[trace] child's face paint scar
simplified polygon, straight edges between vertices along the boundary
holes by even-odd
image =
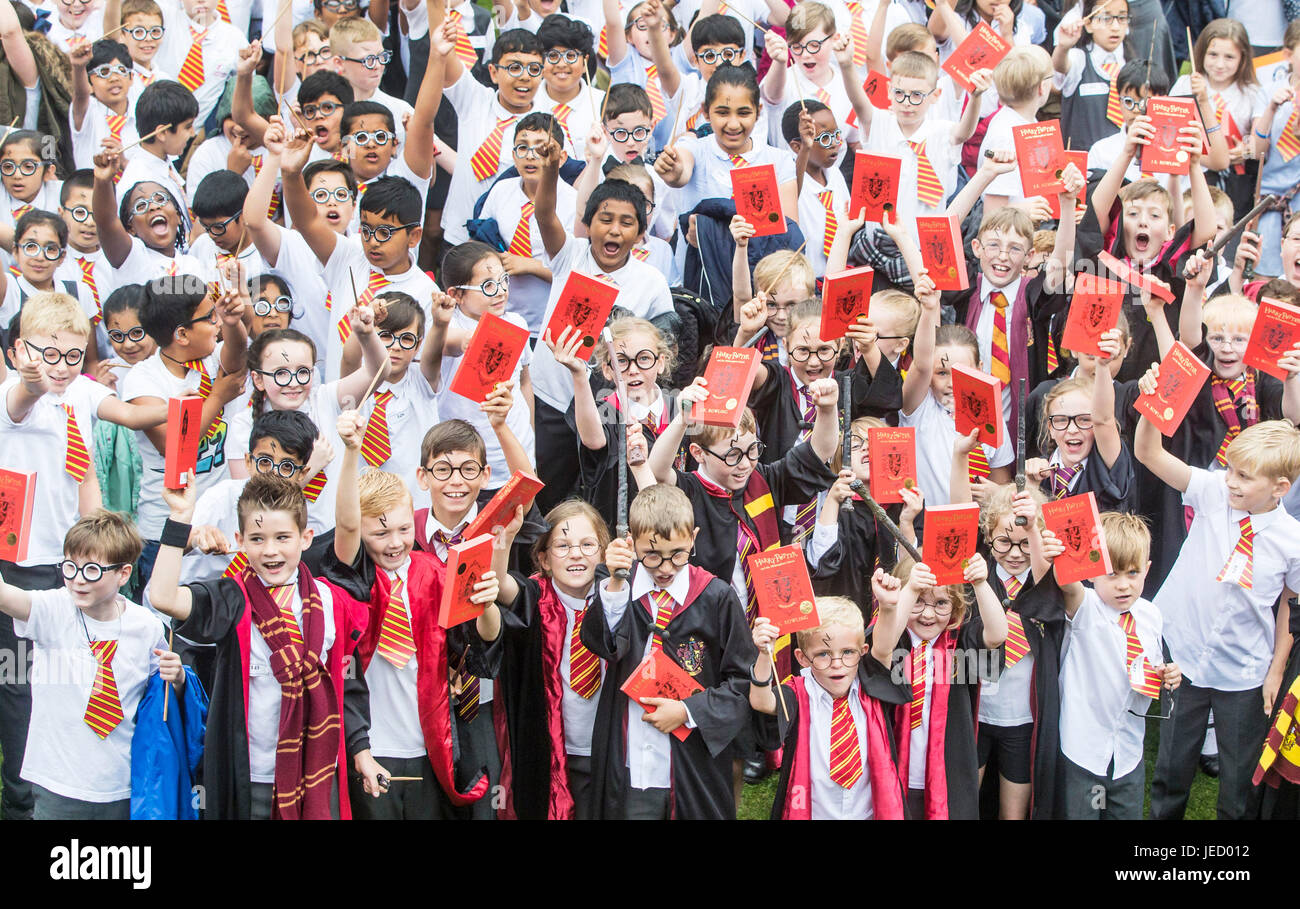
[[[387,528],[388,524],[387,523],[387,516],[382,514],[377,517],[382,527]]]
[[[255,523],[259,529],[263,527],[263,517],[259,512],[254,518]]]

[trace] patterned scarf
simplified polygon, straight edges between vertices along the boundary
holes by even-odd
[[[1259,415],[1256,394],[1256,370],[1251,368],[1234,380],[1226,380],[1216,375],[1211,376],[1211,392],[1215,408],[1226,425],[1227,430],[1215,456],[1217,463],[1226,467],[1226,452],[1229,444],[1241,433],[1243,416],[1247,427],[1258,422]]]

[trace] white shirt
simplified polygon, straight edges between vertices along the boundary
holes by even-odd
[[[177,253],[173,256],[168,256],[147,246],[137,237],[132,237],[130,250],[126,258],[114,272],[119,286],[130,284],[144,284],[156,278],[168,275],[191,275],[208,280],[214,279],[211,266],[186,253]]]
[[[911,415],[899,411],[899,426],[917,426],[918,482],[929,506],[948,504],[951,500],[950,482],[956,433],[953,415],[945,411],[931,393],[926,395],[923,401]],[[1015,454],[1010,442],[1010,434],[1004,434],[1003,445],[996,449],[980,444],[992,469],[1015,462]]]
[[[69,112],[75,162],[80,167],[93,167],[93,155],[100,153],[102,141],[112,136],[108,118],[115,116],[111,109],[92,96],[89,100],[80,128],[76,126],[75,117]],[[120,140],[123,146],[132,145],[139,137],[135,124],[135,103],[138,92],[132,91],[129,96],[124,124],[120,130]]]
[[[387,108],[392,114],[399,142],[404,143],[406,138],[405,122],[414,112],[414,108],[402,99],[387,94],[378,89],[368,98],[356,98],[357,102],[363,100],[376,102]]]
[[[167,649],[163,626],[148,610],[119,596],[122,613],[119,620],[99,622],[78,611],[65,587],[30,592],[31,612],[27,621],[14,620],[15,634],[35,642],[31,681],[32,708],[21,778],[65,797],[99,804],[131,798],[131,747],[137,710],[149,677],[159,666],[153,649]],[[87,639],[119,641],[111,665],[124,719],[102,740],[84,719],[99,666]]]
[[[981,363],[991,367],[993,361],[992,352],[992,341],[996,308],[989,300],[994,292],[1001,292],[1007,301],[1006,316],[1006,332],[1009,354],[1014,320],[1017,316],[1014,312],[1017,299],[1023,278],[1019,277],[999,289],[981,275],[977,280],[982,304],[981,312],[975,331],[979,347]],[[1012,404],[1010,387],[1009,383],[1002,383],[1002,401],[1004,413],[1010,413]],[[1028,320],[1027,300],[1025,310],[1021,315]]]
[[[370,750],[377,757],[400,758],[416,758],[428,753],[419,719],[417,687],[418,654],[413,654],[404,666],[397,668],[377,650],[364,673],[369,692],[371,724],[369,732]],[[395,574],[403,582],[400,597],[409,619],[412,615],[407,584],[410,559]],[[390,586],[394,575],[389,573]]]
[[[575,98],[565,102],[553,100],[544,81],[536,97],[535,109],[555,115],[556,109],[563,103],[571,110],[564,119],[565,149],[570,157],[580,161],[584,160],[586,142],[604,102],[604,92],[594,89],[584,79]]]
[[[777,149],[787,148],[787,143],[782,132],[782,123],[786,111],[802,99],[820,101],[827,105],[839,126],[844,132],[845,143],[841,144],[836,166],[846,153],[848,143],[861,140],[857,126],[849,126],[849,116],[855,112],[838,65],[833,63],[830,72],[830,77],[826,85],[816,85],[799,64],[786,70],[783,95],[775,104],[770,103],[765,95],[762,99],[764,108],[771,108],[767,121],[767,134],[757,133],[757,125],[753,136],[766,136],[768,144]]]
[[[59,9],[55,3],[45,4],[36,4],[28,3],[30,7],[44,6],[52,11],[49,19],[50,27],[46,36],[52,43],[66,54],[70,51],[70,40],[73,36],[90,41],[98,40],[104,34],[102,9],[94,9],[77,29],[70,29],[61,22]]]
[[[0,466],[16,472],[36,472],[33,513],[28,546],[28,558],[19,564],[25,566],[48,565],[63,561],[63,537],[79,516],[78,482],[65,470],[68,416],[61,405],[68,404],[73,408],[77,426],[92,462],[87,474],[93,473],[94,430],[98,408],[112,393],[108,388],[84,376],[77,376],[61,396],[46,393],[37,400],[31,411],[20,424],[10,419],[7,407],[0,406]],[[7,379],[0,386],[0,400],[7,400],[8,393],[20,380],[16,370],[11,370]]]
[[[731,199],[734,194],[731,177],[733,166],[727,153],[722,150],[713,134],[702,139],[691,134],[680,137],[675,147],[691,151],[694,161],[692,174],[686,185],[676,190],[678,211],[682,213],[692,212],[703,199]],[[795,179],[795,158],[788,149],[778,149],[763,143],[763,136],[752,133],[752,149],[743,153],[744,166],[774,164],[778,187]]]
[[[811,816],[813,820],[859,820],[873,818],[870,778],[867,768],[867,723],[861,704],[859,679],[854,677],[847,695],[849,710],[854,723],[863,770],[859,780],[847,790],[830,779],[830,752],[834,699],[816,680],[810,668],[804,668],[802,672],[809,701],[809,758],[812,770]]]
[[[257,261],[265,267],[264,273],[271,272],[288,282],[293,306],[291,326],[307,335],[316,344],[317,366],[328,381],[339,379],[342,345],[338,338],[337,322],[352,308],[341,302],[337,317],[334,312],[332,299],[323,277],[324,267],[300,233],[278,225],[271,225],[279,237],[279,251],[273,263],[259,256]],[[341,301],[351,299],[351,290],[349,286],[340,297]]]
[[[1261,84],[1243,88],[1234,82],[1220,91],[1209,89],[1211,106],[1214,106],[1216,98],[1221,98],[1225,106],[1225,112],[1231,115],[1240,132],[1243,139],[1249,139],[1254,119],[1263,113],[1269,102],[1269,95]],[[1192,96],[1190,76],[1181,76],[1170,90],[1170,96]],[[1224,123],[1224,137],[1227,141],[1226,117]]]
[[[402,378],[395,382],[385,381],[378,388],[378,392],[392,391],[394,396],[388,403],[386,411],[392,455],[380,468],[400,476],[411,490],[419,489],[416,472],[420,464],[421,446],[425,433],[440,421],[437,395],[421,371],[419,361],[412,361]],[[364,406],[367,421],[372,413],[375,399],[373,395]]]
[[[962,145],[953,145],[951,139],[955,124],[948,121],[924,120],[911,137],[904,136],[892,111],[873,111],[870,134],[864,144],[864,150],[876,154],[890,155],[901,159],[898,199],[898,218],[912,225],[916,216],[942,215],[946,209],[946,199],[955,190],[962,149]],[[918,196],[918,180],[919,156],[911,150],[910,142],[925,142],[924,151],[943,187],[943,197],[935,207],[921,202]]]
[[[829,190],[832,194],[832,208],[835,213],[847,209],[850,198],[850,191],[838,166],[822,170],[826,181],[825,185],[819,184],[808,175],[804,178],[798,200],[798,223],[806,238],[811,238],[804,248],[804,255],[808,258],[816,277],[823,277],[826,271],[826,259],[823,240],[826,234],[826,209],[819,196]],[[836,214],[837,224],[840,217]]]
[[[1012,127],[1034,122],[1023,117],[1009,106],[1003,106],[989,121],[985,137],[980,147],[980,160],[984,159],[985,151],[1004,150],[1014,151],[1015,145],[1012,131]],[[1009,203],[1017,203],[1025,198],[1019,169],[996,176],[985,191],[985,195],[1006,195]]]
[[[4,296],[0,301],[0,325],[8,326],[20,312],[25,302],[35,294],[41,292],[20,274],[16,276],[11,273],[7,277]],[[57,268],[53,280],[55,293],[67,293],[66,282],[73,282],[73,293],[88,319],[92,319],[99,314],[88,288],[78,282],[77,277],[66,273],[60,274]],[[14,324],[14,333],[16,337],[18,326]]]
[[[227,164],[228,156],[233,147],[224,134],[219,132],[207,138],[198,145],[190,159],[187,170],[185,188],[190,198],[194,197],[197,188],[204,178],[214,171],[229,169]],[[241,174],[250,188],[256,176],[256,170],[251,163]],[[254,156],[265,155],[264,149],[258,148],[251,150]]]
[[[13,197],[0,184],[0,222],[15,226],[21,215],[17,213],[27,208],[59,214],[59,199],[63,182],[58,180],[47,180],[42,182],[33,198],[26,202]]]
[[[481,212],[481,217],[495,219],[501,236],[508,250],[521,220],[523,206],[528,200],[523,190],[521,178],[502,179],[491,189]],[[545,326],[542,319],[552,287],[551,282],[537,276],[523,274],[511,276],[508,311],[522,316],[534,338],[538,337]],[[559,179],[556,189],[556,215],[571,235],[576,216],[576,191],[568,184]],[[535,214],[529,218],[530,255],[540,260],[545,260],[544,246]]]
[[[572,635],[578,612],[588,608],[589,600],[572,597],[555,588],[557,597],[564,608],[565,626],[563,649],[559,663],[562,686],[561,710],[565,736],[566,753],[581,756],[590,756],[594,723],[600,698],[599,691],[590,698],[585,698],[573,691],[570,685],[570,667]],[[598,660],[598,668],[603,686],[607,667],[604,660]]]
[[[908,788],[922,790],[926,788],[927,751],[928,737],[933,696],[934,678],[934,641],[930,641],[925,652],[924,679],[924,697],[921,725],[910,730],[909,747]],[[922,639],[908,628],[908,633],[913,650],[921,645]],[[911,651],[902,658],[911,662]]]
[[[978,721],[1001,727],[1013,727],[1033,722],[1030,700],[1034,661],[1033,654],[1029,651],[1010,669],[1004,669],[996,681],[981,680],[981,693],[979,701]],[[1005,586],[1011,575],[1000,566],[995,564],[995,571]],[[1023,585],[1030,582],[1030,569],[1026,568],[1016,579]]]
[[[1152,699],[1134,692],[1126,669],[1127,637],[1120,623],[1120,612],[1104,603],[1094,589],[1085,586],[1084,600],[1069,625],[1071,643],[1064,656],[1060,682],[1061,701],[1060,724],[1062,753],[1071,761],[1096,775],[1106,776],[1113,758],[1113,780],[1131,772],[1142,761],[1147,709]],[[1144,657],[1154,665],[1163,663],[1160,647],[1162,619],[1160,609],[1141,597],[1130,606]]]
[[[1240,521],[1248,515],[1228,506],[1225,474],[1192,467],[1183,503],[1197,512],[1176,561],[1155,599],[1155,605],[1166,618],[1165,638],[1173,660],[1178,663],[1188,683],[1223,691],[1244,691],[1261,686],[1273,654],[1275,623],[1272,608],[1284,587],[1300,591],[1300,556],[1295,543],[1300,539],[1300,523],[1280,507],[1266,513],[1250,515],[1253,538],[1253,589],[1249,590],[1232,581],[1219,582],[1214,579],[1227,564],[1240,536]]]
[[[1068,72],[1063,74],[1054,71],[1053,75],[1054,87],[1064,96],[1072,95],[1079,89],[1085,65],[1085,51],[1077,46],[1068,50]],[[1087,55],[1091,60],[1094,71],[1103,78],[1107,75],[1105,67],[1110,64],[1117,65],[1116,74],[1126,61],[1122,44],[1113,51],[1106,51],[1096,45],[1089,48]],[[1085,87],[1084,93],[1108,94],[1109,89],[1097,82],[1094,87]]]
[[[180,74],[197,33],[202,45],[203,81],[193,93],[200,107],[194,125],[199,130],[220,99],[228,79],[234,76],[239,50],[248,44],[246,39],[247,27],[241,30],[218,19],[207,27],[194,26],[178,0],[162,0],[159,4],[164,16],[165,32],[155,59],[156,64],[168,72]]]

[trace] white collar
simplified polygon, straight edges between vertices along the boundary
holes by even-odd
[[[806,667],[801,670],[801,674],[805,680],[805,687],[810,698],[814,698],[826,707],[832,707],[835,699],[816,679],[811,667]],[[857,695],[859,691],[859,680],[855,672],[847,696]]]
[[[396,571],[385,571],[389,576],[390,581],[395,577],[401,580],[404,587],[407,584],[408,574],[411,563],[411,559],[409,555],[404,562]]]
[[[636,421],[644,420],[648,416],[653,417],[656,423],[661,422],[664,412],[665,400],[661,391],[650,404],[646,405],[629,399],[627,403],[627,410],[629,418]]]
[[[1013,307],[1018,296],[1020,285],[1024,279],[1021,275],[1005,286],[1000,288],[994,287],[986,277],[981,276],[981,302],[987,305],[992,294],[1000,291],[1007,299],[1009,309]]]
[[[1032,568],[1027,566],[1021,574],[1017,575],[1012,575],[1008,572],[999,564],[995,562],[995,570],[998,577],[1005,583],[1009,578],[1013,577],[1023,585]]]
[[[587,597],[573,597],[563,592],[557,587],[552,579],[552,587],[561,603],[569,610],[573,612],[578,612],[588,608],[591,601],[590,597],[596,593],[594,585]]]
[[[655,583],[649,570],[640,567],[639,562],[632,581],[632,597],[634,601],[639,600],[655,589]],[[678,605],[682,605],[689,590],[689,574],[688,567],[683,567],[677,573],[666,589],[668,593]]]
[[[476,501],[467,514],[465,519],[454,528],[445,527],[436,517],[431,507],[428,512],[426,522],[426,530],[427,538],[432,541],[436,532],[440,531],[450,538],[470,524],[477,515],[478,509]]]

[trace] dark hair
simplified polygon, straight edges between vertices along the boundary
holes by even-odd
[[[448,287],[469,284],[475,266],[481,261],[489,257],[495,257],[500,261],[500,253],[487,244],[476,241],[469,241],[450,248],[442,260],[441,276],[443,283]]]
[[[246,358],[247,366],[261,370],[263,357],[268,346],[277,342],[301,343],[306,345],[311,352],[311,359],[314,363],[316,356],[316,345],[310,337],[300,331],[290,328],[265,330],[252,341],[247,349]],[[249,402],[249,409],[255,416],[262,413],[265,402],[265,392],[257,388],[255,384],[250,383],[251,387]]]
[[[287,512],[292,515],[300,532],[307,528],[307,504],[303,491],[296,482],[271,474],[254,474],[246,483],[237,502],[238,525],[242,534],[246,515],[255,510]]]
[[[151,281],[144,285],[144,297],[139,316],[141,324],[147,334],[163,349],[175,341],[175,332],[178,328],[192,324],[194,315],[208,295],[206,282],[202,278],[192,275],[180,275]]]
[[[366,100],[368,101],[355,101],[345,106],[340,128],[344,134],[352,132],[352,122],[359,117],[370,115],[382,115],[385,119],[387,129],[391,132],[395,132],[395,122],[391,110],[378,102]]]
[[[308,164],[302,171],[303,184],[309,187],[315,176],[322,173],[340,173],[344,178],[347,189],[356,197],[358,182],[354,172],[348,163],[330,158],[325,158]]]
[[[490,63],[499,65],[505,55],[513,53],[529,55],[534,55],[540,58],[544,56],[543,46],[538,36],[522,28],[515,28],[502,32],[496,39]]]
[[[975,5],[977,0],[958,0],[954,5],[954,11],[963,18],[967,25],[973,26],[981,19]],[[1012,13],[1018,17],[1023,5],[1023,0],[1010,0],[1009,5]]]
[[[325,94],[330,94],[345,106],[354,102],[355,94],[352,87],[343,76],[330,70],[320,70],[310,75],[301,82],[298,94],[299,105],[316,102]]]
[[[1080,7],[1081,16],[1086,20],[1096,11],[1099,4],[1104,5],[1108,4],[1112,0],[1082,0]],[[1085,28],[1081,32],[1076,46],[1086,53],[1095,43],[1090,32]],[[1123,0],[1127,9],[1128,5],[1127,0]],[[1129,43],[1126,36],[1124,46]],[[1189,53],[1193,50],[1189,47]]]
[[[691,46],[698,54],[700,48],[717,45],[734,45],[744,50],[747,44],[743,27],[731,17],[720,13],[697,18],[690,30]]]
[[[787,108],[782,116],[781,125],[783,138],[788,142],[800,139],[799,126],[801,111],[806,109],[811,117],[821,111],[830,109],[823,103],[812,99],[808,99],[793,103]]]
[[[72,191],[79,188],[93,191],[93,169],[83,168],[75,171],[63,182],[60,192],[60,205],[65,207]]]
[[[4,154],[12,147],[25,145],[30,152],[42,161],[42,165],[49,166],[54,164],[53,159],[46,159],[42,152],[44,134],[34,130],[19,129],[9,132],[0,143],[0,155]]]
[[[396,333],[415,323],[417,327],[416,334],[423,336],[425,328],[425,311],[410,295],[400,291],[386,291],[378,294],[376,298],[382,301],[386,308],[385,317],[375,325],[376,329]]]
[[[131,233],[130,222],[132,216],[131,205],[131,196],[136,187],[145,183],[151,183],[157,186],[162,193],[167,196],[171,203],[181,215],[183,221],[184,215],[180,206],[175,197],[165,185],[151,180],[142,180],[128,188],[119,202],[119,219],[124,229]],[[185,239],[182,235],[181,225],[178,225],[177,235],[174,240],[174,245],[178,250],[182,245]]]
[[[15,252],[19,243],[30,228],[42,225],[48,226],[55,231],[60,248],[66,248],[69,234],[67,225],[61,217],[55,213],[37,209],[33,209],[27,212],[19,218],[14,230],[14,236]]]
[[[565,140],[562,129],[553,115],[544,112],[534,111],[524,116],[515,126],[514,134],[516,138],[520,132],[533,131],[546,133],[559,144],[563,145]]]
[[[136,102],[135,112],[137,132],[142,136],[148,136],[160,127],[178,128],[182,123],[196,119],[200,110],[195,95],[178,82],[170,80],[158,80],[145,87]],[[158,141],[156,137],[149,141]]]
[[[1164,96],[1171,90],[1168,77],[1158,64],[1153,64],[1148,68],[1147,60],[1131,60],[1120,69],[1116,79],[1116,93],[1121,93],[1127,89],[1132,90],[1140,96],[1143,86],[1149,86],[1150,96]]]
[[[615,201],[626,202],[632,205],[636,213],[639,233],[644,233],[647,227],[647,211],[649,204],[643,192],[635,185],[626,181],[616,179],[603,181],[590,194],[582,220],[584,225],[590,226],[603,201]]]
[[[286,453],[305,464],[310,460],[319,431],[309,416],[301,411],[270,411],[259,415],[253,421],[247,448],[250,454],[258,442],[265,438],[273,438]]]
[[[192,209],[195,216],[202,218],[229,218],[241,212],[249,189],[248,185],[242,176],[226,169],[219,169],[211,172],[204,177],[195,190],[192,201]]]
[[[617,83],[610,86],[606,95],[604,116],[607,123],[626,113],[640,112],[649,117],[653,117],[653,109],[648,95],[644,87],[631,83]]]
[[[102,313],[104,320],[123,312],[130,311],[135,312],[138,319],[142,313],[145,297],[145,286],[140,284],[125,284],[114,289],[102,303]]]
[[[292,297],[292,288],[284,277],[275,272],[263,272],[248,279],[248,288],[250,296],[254,299],[260,295],[268,285],[274,285],[284,292],[286,296]]]
[[[590,57],[593,52],[593,31],[585,22],[557,13],[545,17],[535,34],[545,53],[556,48],[572,49]]]
[[[750,93],[753,102],[757,108],[760,104],[759,86],[754,70],[747,66],[721,65],[715,71],[707,83],[704,102],[704,108],[706,112],[712,104],[717,94],[723,86],[733,86],[741,88]]]
[[[429,429],[422,441],[420,466],[427,468],[431,460],[442,454],[454,451],[464,451],[472,453],[481,461],[486,461],[486,446],[482,437],[472,424],[460,419],[443,420]]]
[[[93,43],[91,57],[87,64],[87,71],[92,70],[102,65],[117,62],[121,63],[127,68],[129,77],[134,65],[128,49],[124,44],[111,40],[99,39]]]
[[[361,201],[360,211],[373,213],[385,217],[396,217],[404,224],[421,221],[424,209],[423,201],[418,190],[405,178],[394,176],[383,176],[371,182]]]

